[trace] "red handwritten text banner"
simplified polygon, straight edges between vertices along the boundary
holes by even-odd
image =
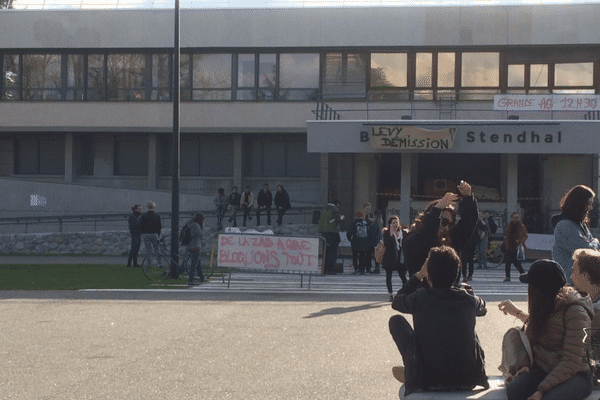
[[[600,110],[600,95],[549,95],[494,95],[494,110],[515,111],[587,111]]]
[[[252,269],[261,269],[287,272],[306,272],[321,273],[318,257],[319,245],[319,238],[293,237],[284,237],[260,235],[219,234],[218,239],[218,265],[226,267]]]

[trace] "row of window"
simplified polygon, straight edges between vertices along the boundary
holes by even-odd
[[[327,52],[288,53],[284,52],[256,53],[252,52],[218,53],[182,52],[180,60],[180,96],[183,101],[211,100],[230,101],[312,101],[319,98],[330,99],[415,100],[454,99],[489,99],[496,93],[594,93],[597,85],[594,72],[597,52],[588,50],[575,53],[570,49],[535,52],[525,48],[520,50],[495,51]],[[2,100],[87,100],[91,101],[122,100],[172,100],[173,55],[166,50],[162,52],[144,52],[130,53],[106,51],[101,52],[46,54],[22,52],[1,52],[0,89]]]
[[[263,135],[244,138],[242,155],[242,172],[244,177],[319,177],[319,154],[306,152],[306,138]],[[227,177],[233,175],[233,140],[220,137],[212,137],[183,134],[181,138],[180,167],[181,176]],[[65,136],[61,134],[45,134],[43,135],[18,135],[14,141],[14,174],[26,174],[63,175],[65,171]],[[117,176],[148,176],[149,141],[147,136],[127,135],[114,135],[114,157],[113,174]],[[74,135],[73,148],[74,172],[76,176],[94,176],[95,136],[91,134]],[[171,139],[168,134],[158,137],[157,150],[157,164],[159,176],[171,176]]]

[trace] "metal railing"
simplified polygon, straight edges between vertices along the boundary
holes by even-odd
[[[128,230],[128,219],[131,213],[117,213],[115,214],[100,214],[40,216],[8,217],[0,218],[0,234],[46,233],[61,232],[73,232],[119,230]],[[287,211],[283,218],[284,224],[292,223],[312,224],[314,211],[323,209],[322,204],[313,206],[295,207]],[[199,211],[205,215],[205,226],[216,226],[217,216],[215,210],[197,210],[195,211],[179,211],[179,218],[180,226]],[[171,227],[172,212],[156,212],[161,218],[163,227]],[[277,220],[277,211],[272,207],[271,216],[272,224]],[[237,211],[237,222],[240,227],[243,219],[243,212]],[[251,213],[253,220],[248,222],[248,227],[255,226],[255,209]],[[228,219],[229,217],[227,213],[224,219],[224,225],[229,226]],[[262,221],[266,222],[266,215],[263,211],[261,216]]]

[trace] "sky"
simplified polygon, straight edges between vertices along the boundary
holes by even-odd
[[[438,6],[442,5],[455,6],[463,5],[474,6],[497,5],[542,4],[567,4],[596,3],[600,0],[591,1],[579,0],[566,1],[561,0],[425,0],[180,0],[180,8],[268,8],[315,7],[353,7],[376,6]],[[107,8],[173,8],[174,0],[15,0],[14,9],[37,9],[92,8],[98,9]]]

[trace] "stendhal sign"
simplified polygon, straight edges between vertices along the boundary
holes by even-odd
[[[454,153],[495,153],[518,154],[600,154],[600,121],[590,120],[569,120],[521,121],[517,120],[467,121],[417,121],[407,122],[354,120],[356,121],[307,121],[307,151],[325,153],[392,153],[396,152],[419,153],[437,152]]]
[[[494,110],[499,111],[576,111],[576,112],[600,110],[600,95],[554,95],[550,94],[542,95],[518,95],[503,94],[499,95],[494,95]]]
[[[370,136],[371,149],[378,150],[391,150],[395,149],[400,150],[404,149],[425,150],[432,150],[436,151],[451,150],[454,144],[456,133],[456,127],[454,127],[438,130],[430,130],[415,126],[393,126],[379,125],[370,127],[370,132],[361,132],[361,136],[361,140],[365,139],[362,135],[366,134]]]

